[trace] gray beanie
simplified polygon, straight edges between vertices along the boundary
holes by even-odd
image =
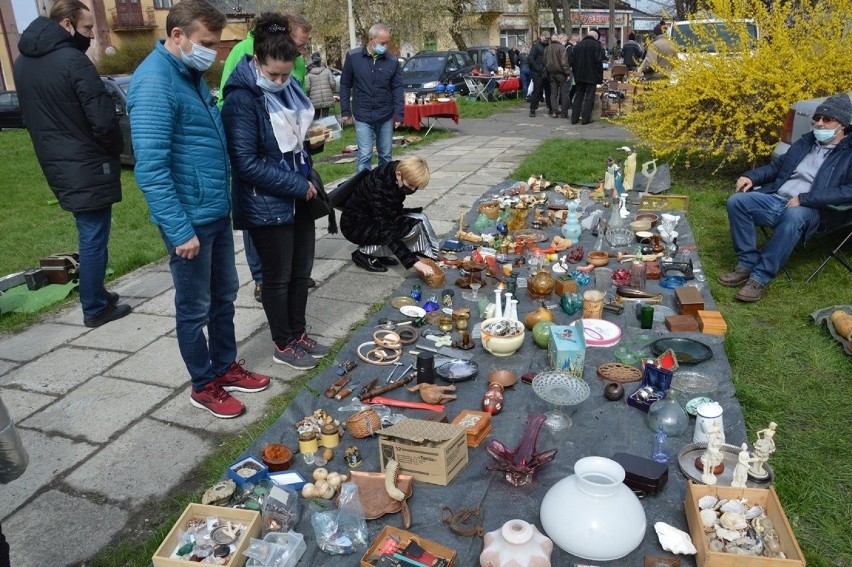
[[[847,94],[837,94],[828,98],[818,106],[813,115],[820,115],[835,119],[845,126],[852,125],[852,102]]]

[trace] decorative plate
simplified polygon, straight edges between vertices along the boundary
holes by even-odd
[[[697,394],[715,392],[718,386],[718,380],[700,373],[689,371],[676,371],[673,376],[672,380],[671,389],[690,394]]]
[[[425,309],[415,305],[404,305],[398,309],[402,314],[408,317],[419,318],[425,317],[426,313]]]
[[[516,237],[520,237],[525,240],[526,238],[531,237],[533,238],[535,242],[543,242],[549,239],[546,233],[540,230],[534,229],[522,229],[513,232],[512,234]]]
[[[476,362],[457,359],[447,362],[435,368],[435,372],[444,380],[451,383],[469,380],[475,376],[478,371],[478,365]]]
[[[390,303],[394,308],[399,309],[404,306],[412,306],[418,303],[412,298],[408,296],[398,296],[391,299]]]
[[[692,416],[696,416],[698,407],[704,403],[709,403],[714,401],[710,398],[706,397],[697,397],[688,401],[684,407],[685,411]]]
[[[708,345],[692,339],[674,337],[676,338],[665,338],[654,341],[651,345],[652,352],[655,357],[659,356],[667,350],[671,349],[674,352],[679,364],[696,364],[710,359],[714,354]]]
[[[600,319],[590,319],[584,318],[582,320],[586,345],[592,347],[607,347],[612,346],[618,343],[622,334],[621,328],[616,324]]]

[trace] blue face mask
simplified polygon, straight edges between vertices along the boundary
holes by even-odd
[[[217,51],[195,43],[190,40],[192,47],[190,54],[186,54],[180,49],[181,60],[189,67],[197,70],[203,73],[209,69],[215,61]]]
[[[377,55],[381,55],[385,54],[387,50],[386,46],[380,44],[376,44],[374,47],[374,51]]]
[[[816,127],[813,131],[814,135],[818,142],[825,143],[831,140],[835,137],[837,133],[837,129],[816,129]]]
[[[263,90],[270,93],[278,93],[284,90],[290,84],[290,76],[280,84],[278,84],[266,77],[257,68],[257,74],[256,85]]]

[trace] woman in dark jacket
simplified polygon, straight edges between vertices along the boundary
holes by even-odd
[[[313,119],[314,109],[307,97],[290,77],[298,51],[291,38],[287,19],[277,14],[266,14],[259,19],[254,30],[255,54],[240,61],[225,86],[225,101],[222,110],[233,174],[232,189],[234,228],[248,230],[261,260],[263,279],[261,298],[275,345],[273,361],[303,371],[317,366],[313,359],[325,356],[330,350],[307,336],[305,311],[315,248],[314,220],[307,210],[307,201],[316,197],[316,189],[308,180],[311,162],[303,141]]]
[[[422,212],[422,208],[407,208],[403,206],[406,197],[425,187],[429,181],[429,170],[424,159],[414,156],[408,156],[399,161],[390,162],[373,169],[361,181],[347,201],[341,217],[340,230],[344,237],[351,242],[361,247],[351,254],[355,264],[371,272],[386,272],[386,266],[399,264],[390,254],[395,255],[407,270],[413,267],[424,276],[432,275],[432,268],[418,259],[417,253],[436,260],[439,246],[437,238],[427,218]]]

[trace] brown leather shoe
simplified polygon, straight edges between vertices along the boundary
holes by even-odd
[[[750,274],[750,270],[746,268],[738,267],[734,271],[726,273],[720,274],[717,279],[720,284],[727,287],[740,287],[748,281]]]
[[[765,296],[765,286],[752,279],[748,279],[746,284],[737,292],[736,299],[746,302],[758,302]]]

